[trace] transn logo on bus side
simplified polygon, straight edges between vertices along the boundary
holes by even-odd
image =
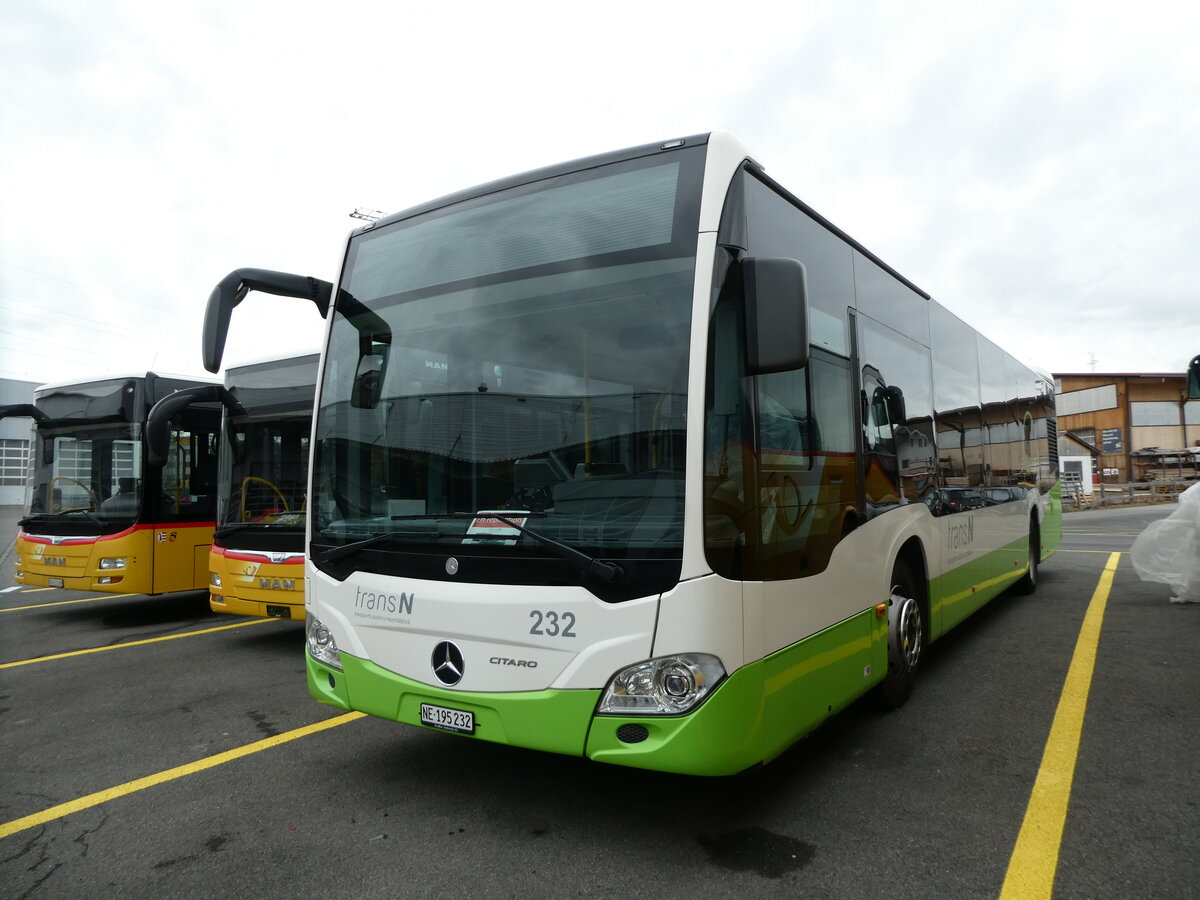
[[[967,516],[965,521],[957,524],[950,524],[947,533],[947,548],[951,550],[962,549],[968,546],[974,542],[974,516]]]

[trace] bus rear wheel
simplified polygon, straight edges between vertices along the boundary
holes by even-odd
[[[1017,592],[1024,595],[1032,594],[1036,589],[1038,581],[1038,570],[1040,555],[1040,532],[1036,521],[1031,519],[1028,546],[1027,572],[1015,585]]]
[[[898,708],[908,701],[915,684],[917,670],[924,643],[924,632],[920,597],[915,578],[907,565],[899,560],[893,570],[888,606],[888,669],[880,688],[881,698],[887,708]]]

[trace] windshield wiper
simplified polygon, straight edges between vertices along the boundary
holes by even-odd
[[[68,510],[57,513],[36,513],[19,520],[18,524],[24,527],[31,524],[40,525],[47,525],[57,523],[69,518],[79,517],[83,518],[103,533],[109,527],[109,523],[86,510]]]
[[[220,527],[214,532],[214,536],[222,538],[235,533],[250,529],[266,528],[275,531],[287,531],[304,532],[304,525],[281,525],[277,523],[253,522],[246,522],[242,523],[234,523]]]
[[[487,516],[501,522],[547,547],[561,557],[580,566],[585,576],[591,576],[609,584],[625,575],[624,570],[617,564],[590,556],[570,546],[525,527],[507,517],[488,511]],[[313,563],[320,566],[384,542],[395,539],[420,537],[436,539],[453,536],[462,537],[458,532],[428,531],[392,531],[378,533],[357,541],[325,550],[312,558]],[[437,519],[443,516],[429,515],[425,516],[393,516],[392,519]],[[478,513],[454,513],[453,518],[474,518]]]
[[[387,541],[418,537],[438,539],[452,534],[434,529],[433,531],[395,531],[381,532],[366,538],[346,544],[329,548],[312,557],[312,562],[316,565],[320,566],[325,564]]]
[[[625,575],[624,570],[617,564],[592,557],[572,547],[534,531],[502,515],[490,511],[485,515],[502,522],[521,533],[526,535],[557,553],[563,558],[580,565],[585,575],[593,576],[606,583],[610,583]],[[474,516],[474,513],[460,515]]]

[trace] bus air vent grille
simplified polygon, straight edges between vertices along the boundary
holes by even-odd
[[[649,732],[645,726],[638,724],[626,724],[619,727],[616,732],[618,740],[624,743],[634,744],[639,743],[647,739]]]

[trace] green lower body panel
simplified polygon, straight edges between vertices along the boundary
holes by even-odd
[[[1040,529],[1040,540],[1042,551],[1042,559],[1046,558],[1061,546],[1063,521],[1062,486],[1060,481],[1054,486],[1049,495]]]
[[[886,669],[886,624],[876,626],[873,611],[865,612],[736,671],[697,709],[686,717],[596,717],[589,737],[587,755],[594,760],[670,772],[698,775],[731,775],[773,759],[831,715],[845,707],[879,681]],[[617,732],[624,725],[644,727],[647,739],[632,744],[622,741]]]
[[[598,690],[479,693],[446,690],[420,683],[393,673],[373,663],[342,653],[342,672],[315,661],[306,653],[309,693],[318,700],[343,709],[360,711],[384,719],[425,727],[420,720],[420,705],[428,703],[474,713],[476,739],[577,756],[583,754],[589,725],[600,694]]]
[[[1017,582],[1028,572],[1029,545],[1027,535],[1007,545],[954,568],[930,582],[933,635],[935,639],[964,620],[990,600]],[[1061,488],[1056,486],[1047,503],[1044,520],[1039,524],[1039,560],[1045,560],[1058,549],[1062,538]]]
[[[692,775],[729,775],[770,760],[827,717],[864,692],[877,678],[870,677],[872,657],[880,658],[879,637],[886,641],[886,630],[871,625],[874,617],[865,613],[741,669],[725,679],[697,709],[685,716],[615,716],[595,714],[601,690],[549,690],[533,692],[477,693],[444,690],[405,678],[367,661],[342,653],[343,672],[330,668],[306,654],[308,687],[313,697],[332,706],[422,727],[419,708],[424,702],[474,714],[476,739],[594,759],[600,762]]]
[[[958,566],[930,582],[932,617],[932,635],[935,639],[964,620],[990,600],[1012,585],[1026,573],[1028,560],[1028,537]]]

